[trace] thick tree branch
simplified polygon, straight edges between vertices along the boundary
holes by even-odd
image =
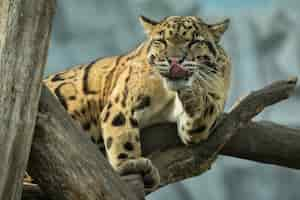
[[[221,118],[209,139],[201,144],[189,147],[183,146],[176,134],[176,126],[173,124],[167,124],[155,126],[143,130],[141,139],[144,153],[152,159],[154,163],[159,169],[162,180],[161,186],[187,178],[198,175],[210,168],[211,164],[216,158],[218,153],[272,164],[276,164],[293,168],[299,168],[300,138],[300,131],[277,125],[264,122],[251,122],[250,120],[267,106],[271,105],[287,98],[294,90],[297,80],[293,79],[285,81],[278,81],[262,89],[252,93],[238,103],[228,114],[224,114]],[[228,144],[227,143],[235,133],[237,133]]]
[[[31,143],[33,136],[41,88],[41,81],[48,50],[52,17],[54,13],[54,0],[25,1],[27,0],[1,0],[0,3],[0,157],[1,161],[0,170],[0,199],[13,200],[17,200],[21,199],[22,187],[22,183],[29,155]]]
[[[300,129],[289,128],[285,126],[270,122],[264,121],[259,122],[250,122],[238,130],[238,133],[226,144],[221,153],[225,155],[256,161],[268,164],[273,164],[294,169],[300,169]]]
[[[266,107],[273,104],[288,98],[293,91],[297,82],[297,78],[293,78],[286,81],[278,81],[271,84],[260,90],[251,93],[236,104],[232,110],[228,114],[224,114],[220,119],[208,140],[201,143],[201,144],[189,147],[185,147],[179,144],[173,147],[162,145],[156,148],[146,146],[149,144],[157,144],[158,140],[169,144],[176,140],[168,138],[161,138],[162,135],[173,135],[177,132],[175,128],[165,129],[161,127],[154,127],[150,129],[144,134],[145,138],[144,152],[151,152],[148,150],[153,149],[158,150],[154,153],[150,153],[150,156],[154,163],[159,168],[162,179],[162,186],[177,181],[200,174],[210,168],[211,164],[223,147],[239,129],[248,125],[249,121]],[[157,138],[154,142],[153,138]],[[277,148],[283,148],[281,146]]]

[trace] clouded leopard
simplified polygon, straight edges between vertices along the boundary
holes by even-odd
[[[158,123],[169,122],[177,122],[179,136],[183,143],[187,145],[207,139],[209,132],[217,117],[223,110],[229,87],[231,64],[229,58],[220,44],[220,39],[230,23],[228,19],[216,24],[207,24],[201,18],[194,16],[171,16],[158,21],[154,21],[142,16],[140,20],[147,35],[146,39],[135,49],[127,54],[105,58],[97,59],[87,64],[78,65],[48,77],[44,82],[68,112],[82,127],[91,137],[92,141],[101,147],[105,146],[106,154],[112,167],[121,174],[128,173],[139,173],[143,174],[146,187],[151,188],[156,187],[159,183],[159,173],[149,159],[142,157],[139,129]]]

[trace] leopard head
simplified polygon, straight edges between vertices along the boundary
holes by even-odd
[[[176,90],[186,86],[190,86],[195,79],[207,81],[211,77],[216,76],[218,69],[216,62],[219,53],[217,47],[221,37],[228,27],[229,23],[229,18],[219,23],[213,24],[206,24],[199,17],[191,16],[171,16],[165,18],[159,22],[154,21],[141,15],[140,20],[148,36],[147,61],[151,66],[155,67],[166,80],[170,88]]]

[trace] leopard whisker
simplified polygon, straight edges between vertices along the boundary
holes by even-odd
[[[218,70],[210,68],[209,66],[204,66],[206,67],[202,66],[200,67],[198,67],[210,73],[212,73],[216,74],[220,73]]]
[[[213,86],[215,88],[219,87],[221,85],[217,83],[221,82],[220,81],[220,80],[216,75],[212,75],[215,77],[209,76],[209,75],[204,73],[200,71],[199,72],[203,75],[201,76],[205,76],[207,79],[211,79],[208,81],[211,83],[206,86],[212,87]]]
[[[158,68],[159,71],[164,71],[168,72],[170,70],[162,68]]]
[[[201,73],[204,78],[205,78],[209,81],[214,82],[212,81],[216,80],[207,74],[201,71],[198,72]]]
[[[162,68],[157,70],[160,70],[158,71],[169,72],[169,70],[168,69],[164,69]]]
[[[196,72],[197,77],[207,85],[209,85],[208,81],[204,78],[206,77],[203,77],[203,75],[199,70],[197,74]]]

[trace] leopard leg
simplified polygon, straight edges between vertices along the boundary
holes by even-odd
[[[104,139],[107,156],[111,165],[120,175],[135,174],[141,174],[143,177],[145,188],[152,189],[158,185],[160,181],[160,177],[157,169],[155,168],[150,160],[141,156],[141,147],[139,131],[138,122],[134,117],[132,112],[129,109],[118,104],[112,104],[110,101],[105,108],[102,114],[102,123],[103,139]]]
[[[178,132],[180,137],[184,144],[189,145],[187,144],[198,143],[207,139],[210,133],[210,131],[214,125],[218,116],[221,112],[220,103],[212,99],[205,93],[201,95],[197,94],[196,96],[190,89],[185,91],[181,91],[178,95],[178,99],[179,98],[183,108],[183,112],[178,116],[177,122]]]

